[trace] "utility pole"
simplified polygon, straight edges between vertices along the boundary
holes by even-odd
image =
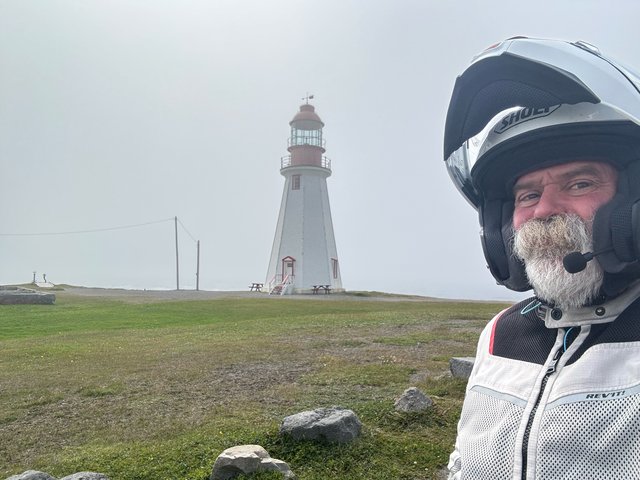
[[[174,217],[175,233],[175,238],[176,260],[176,290],[179,290],[179,265],[178,244],[178,221],[177,216]]]
[[[199,291],[199,285],[200,265],[200,242],[198,239],[197,244],[197,259],[196,280],[196,291]]]

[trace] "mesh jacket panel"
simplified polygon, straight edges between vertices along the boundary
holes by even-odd
[[[632,395],[628,397],[603,401],[583,401],[561,405],[545,412],[540,431],[539,443],[540,448],[537,455],[536,479],[590,480],[613,479],[640,479],[640,395]]]
[[[508,310],[498,319],[495,334],[493,355],[543,365],[545,362],[556,339],[557,331],[546,328],[544,323],[539,317],[535,309],[525,314],[521,314],[522,309],[535,302],[536,298],[530,298],[515,305]]]
[[[513,469],[514,455],[514,447],[517,430],[513,426],[519,423],[523,413],[523,408],[507,401],[470,390],[467,394],[474,408],[463,411],[461,422],[466,425],[465,430],[465,442],[461,451],[463,480],[509,480]],[[493,458],[493,462],[485,462],[486,458]]]

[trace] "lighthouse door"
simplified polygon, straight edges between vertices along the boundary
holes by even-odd
[[[295,260],[292,256],[287,256],[282,259],[282,264],[283,280],[288,277],[292,278],[295,274]]]

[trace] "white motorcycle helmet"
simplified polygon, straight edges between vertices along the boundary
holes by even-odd
[[[511,249],[513,203],[512,186],[518,177],[534,170],[576,160],[608,161],[620,171],[617,194],[610,202],[599,209],[594,220],[594,250],[608,252],[597,257],[605,272],[603,295],[615,296],[640,274],[640,78],[628,69],[601,55],[596,48],[585,43],[515,37],[490,48],[479,54],[456,81],[445,123],[444,156],[450,176],[461,193],[479,211],[483,248],[490,270],[497,282],[517,292],[530,289],[522,263],[513,256]]]

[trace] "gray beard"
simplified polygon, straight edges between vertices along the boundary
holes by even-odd
[[[582,272],[571,274],[565,270],[562,261],[567,254],[576,251],[584,252],[592,251],[592,220],[587,222],[578,216],[569,214],[558,214],[543,220],[539,219],[528,220],[513,235],[513,251],[516,257],[523,261],[528,279],[537,297],[562,309],[568,309],[581,307],[590,303],[597,297],[603,282],[603,270],[597,260],[590,261]]]

